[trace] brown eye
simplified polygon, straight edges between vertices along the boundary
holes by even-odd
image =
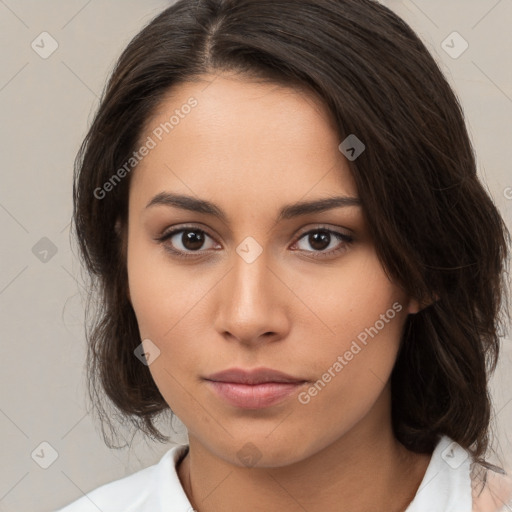
[[[308,242],[313,249],[321,251],[325,249],[329,246],[331,239],[331,235],[326,231],[319,231],[308,234]]]
[[[182,232],[180,241],[185,248],[193,251],[201,249],[201,248],[204,243],[205,238],[204,233],[196,230],[186,230]]]
[[[311,230],[301,236],[295,244],[300,251],[312,253],[312,257],[325,257],[336,254],[344,250],[353,241],[353,237],[333,230],[323,228],[321,229]]]
[[[157,240],[162,243],[167,250],[174,254],[185,256],[194,256],[194,253],[202,254],[202,252],[215,247],[215,243],[211,237],[203,230],[196,228],[182,228],[173,230],[165,234]],[[208,240],[210,240],[210,246],[208,246]]]

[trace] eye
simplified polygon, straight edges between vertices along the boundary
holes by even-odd
[[[193,256],[201,254],[205,251],[215,248],[215,243],[212,244],[213,240],[205,231],[194,227],[181,227],[165,233],[157,240],[162,243],[165,249],[175,255],[186,257]],[[210,240],[209,244],[206,242]]]
[[[303,234],[294,245],[299,245],[299,250],[307,252],[313,252],[312,257],[327,257],[341,252],[345,250],[349,244],[353,241],[353,237],[340,232],[325,228],[316,228],[318,229],[311,230]],[[301,247],[300,248],[301,242],[304,240]],[[308,249],[308,246],[313,249],[312,250]]]

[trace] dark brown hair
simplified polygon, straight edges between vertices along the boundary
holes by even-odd
[[[225,71],[314,92],[328,107],[339,131],[339,141],[353,133],[366,144],[366,151],[350,164],[378,255],[388,275],[425,306],[418,314],[408,316],[392,377],[392,418],[395,435],[406,447],[415,452],[431,452],[442,433],[449,436],[479,459],[488,450],[491,407],[487,381],[498,359],[500,326],[505,325],[506,267],[510,237],[503,220],[477,176],[475,158],[459,102],[431,54],[407,24],[387,8],[372,0],[180,0],[152,20],[131,42],[120,57],[105,90],[96,116],[77,157],[74,187],[74,223],[81,256],[93,283],[87,317],[89,393],[101,418],[105,441],[112,446],[105,435],[104,422],[115,432],[111,420],[112,415],[161,442],[167,439],[153,424],[161,412],[170,409],[154,383],[147,367],[132,354],[141,341],[135,316],[127,295],[127,276],[123,236],[117,236],[116,221],[126,227],[129,175],[100,200],[95,193],[130,158],[146,123],[165,94],[177,84],[198,79],[201,75]],[[114,407],[112,413],[106,412],[110,402]]]

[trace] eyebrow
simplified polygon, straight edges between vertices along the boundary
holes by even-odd
[[[279,213],[277,222],[307,215],[313,213],[318,213],[330,210],[336,208],[354,206],[361,206],[361,201],[358,197],[340,196],[335,196],[306,201],[293,203],[282,207]],[[227,215],[220,207],[209,201],[190,196],[165,192],[161,192],[152,198],[145,208],[147,208],[157,205],[163,205],[214,216],[227,223]]]

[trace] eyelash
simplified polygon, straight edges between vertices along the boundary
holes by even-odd
[[[319,226],[300,234],[293,243],[293,246],[303,238],[311,234],[321,232],[332,235],[344,244],[340,247],[342,248],[332,249],[328,252],[314,251],[303,251],[301,252],[313,253],[310,257],[314,259],[325,258],[343,252],[353,241],[353,237],[326,227]],[[180,250],[175,249],[165,242],[170,239],[175,235],[182,232],[189,231],[202,233],[213,239],[214,238],[204,230],[193,226],[181,226],[160,236],[156,240],[163,245],[164,249],[173,255],[182,258],[196,258],[209,251],[193,251],[190,253],[186,253]]]

